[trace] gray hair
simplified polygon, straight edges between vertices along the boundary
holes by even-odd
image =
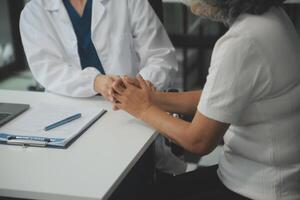
[[[212,20],[222,22],[228,25],[232,24],[235,19],[240,15],[245,13],[257,15],[260,15],[264,13],[274,6],[279,6],[286,0],[185,0],[186,3],[191,6],[196,4],[200,4],[203,6],[208,6],[218,7],[217,11],[212,14],[214,15],[209,16],[205,16],[208,18]]]

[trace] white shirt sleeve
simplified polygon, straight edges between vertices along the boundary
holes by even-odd
[[[267,67],[262,56],[251,40],[244,37],[225,37],[218,41],[215,47],[212,57],[211,64],[207,78],[207,81],[204,87],[198,107],[199,112],[212,119],[229,124],[234,124],[239,122],[244,110],[263,94],[268,90],[269,82],[270,81],[266,75]]]
[[[166,32],[164,28],[151,7],[147,0],[129,0],[130,19],[132,26],[132,32],[134,40],[134,47],[140,59],[141,64],[139,73],[144,79],[148,80],[154,84],[158,90],[166,89],[174,78],[176,73],[178,70],[178,66],[175,55],[175,50],[170,41]]]
[[[23,45],[30,68],[37,81],[49,91],[55,93],[68,96],[77,97],[89,97],[95,95],[94,86],[94,81],[99,72],[95,68],[89,67],[83,70],[82,71],[81,66],[73,66],[74,62],[68,62],[66,58],[62,55],[65,55],[63,48],[59,42],[55,37],[56,33],[52,29],[46,26],[51,26],[51,24],[47,22],[43,12],[45,12],[44,8],[42,7],[36,2],[29,2],[21,14],[20,23],[20,29]]]

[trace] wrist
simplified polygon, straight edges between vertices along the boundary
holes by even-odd
[[[163,92],[157,91],[156,91],[153,93],[152,102],[154,105],[159,107],[160,105],[160,100]]]
[[[97,93],[101,94],[102,92],[103,78],[104,80],[105,75],[97,75],[94,81],[94,89]]]
[[[141,112],[138,118],[143,121],[147,121],[147,118],[150,114],[153,109],[155,109],[155,105],[150,104],[148,107]]]

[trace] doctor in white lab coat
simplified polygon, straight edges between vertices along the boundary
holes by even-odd
[[[101,93],[106,99],[113,100],[110,93],[113,84],[117,77],[124,75],[135,76],[139,74],[154,85],[159,90],[167,89],[173,79],[178,68],[175,56],[175,51],[162,25],[147,0],[93,0],[91,4],[91,39],[106,75],[100,73],[95,67],[91,66],[85,68],[81,66],[81,58],[79,54],[77,35],[73,26],[68,8],[65,0],[31,0],[26,6],[21,14],[20,25],[22,40],[29,66],[36,80],[49,91],[57,94],[74,97],[89,97]],[[157,156],[156,167],[165,172],[176,174],[184,172],[186,166],[182,161],[172,154],[170,148],[164,145],[164,140],[161,136],[156,142]],[[91,3],[86,0],[69,0],[80,16],[84,16],[86,2]]]
[[[150,81],[157,89],[161,90],[167,88],[171,82],[178,68],[176,61],[173,47],[162,25],[149,4],[147,0],[93,0],[92,7],[91,38],[106,75],[102,75],[95,67],[89,67],[82,69],[78,52],[78,45],[76,36],[69,16],[62,0],[33,0],[26,5],[21,15],[20,24],[20,28],[22,40],[29,66],[36,80],[49,91],[61,95],[76,97],[89,97],[99,93],[109,99],[109,91],[116,75],[120,76],[124,75],[135,76],[139,74],[146,80]]]

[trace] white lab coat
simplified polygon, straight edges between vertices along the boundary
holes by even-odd
[[[168,87],[178,69],[175,56],[175,51],[162,25],[149,4],[147,0],[93,0],[92,21],[92,39],[104,69],[107,75],[126,75],[135,76],[140,73],[145,79],[150,81],[159,89],[164,89]],[[95,95],[94,86],[95,77],[100,74],[95,68],[91,67],[82,70],[78,53],[76,36],[67,12],[63,4],[62,0],[33,0],[26,5],[21,15],[20,26],[22,40],[29,66],[36,80],[49,91],[63,95],[77,97],[87,97]]]

